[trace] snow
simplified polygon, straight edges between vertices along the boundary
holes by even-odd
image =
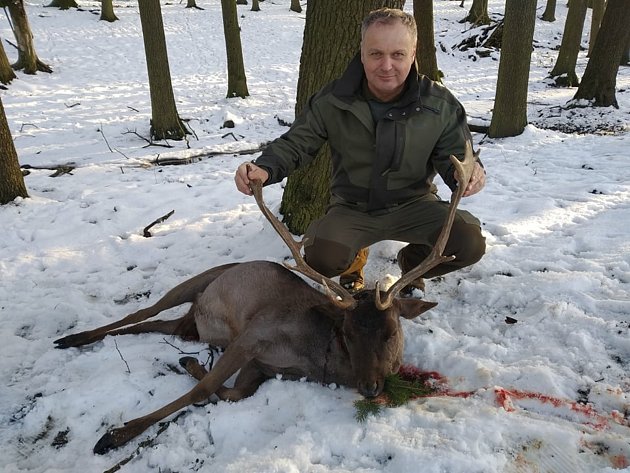
[[[304,15],[290,12],[288,1],[264,1],[259,13],[238,7],[250,98],[227,100],[226,68],[219,2],[199,2],[205,10],[185,9],[182,3],[162,5],[174,90],[179,112],[195,132],[187,143],[171,142],[172,148],[145,146],[151,112],[137,4],[121,1],[114,6],[120,20],[112,24],[98,21],[98,3],[82,4],[84,11],[61,11],[26,2],[38,56],[53,68],[54,74],[23,75],[0,92],[21,163],[47,168],[70,163],[77,168],[53,179],[51,169],[33,169],[25,179],[30,196],[0,208],[0,340],[2,345],[0,399],[1,472],[81,472],[106,470],[131,456],[119,471],[283,472],[485,472],[630,472],[630,337],[630,175],[629,146],[630,69],[621,67],[617,81],[619,109],[564,108],[576,89],[553,88],[546,76],[554,64],[566,14],[566,2],[558,3],[556,23],[537,21],[530,79],[528,126],[521,136],[502,139],[473,136],[489,175],[485,190],[461,204],[481,219],[489,251],[477,265],[428,283],[426,297],[440,304],[416,321],[404,321],[406,364],[444,375],[448,389],[440,396],[417,400],[357,423],[353,403],[360,396],[350,388],[276,379],[265,382],[254,396],[243,401],[190,407],[159,435],[157,425],[122,448],[98,457],[91,452],[95,442],[109,428],[158,408],[192,388],[195,380],[174,371],[182,352],[193,353],[203,362],[210,356],[206,346],[155,334],[111,337],[82,349],[55,350],[53,339],[108,323],[155,301],[179,282],[219,263],[260,259],[281,261],[290,254],[258,211],[253,199],[236,192],[232,175],[238,164],[257,155],[238,153],[256,148],[287,130],[277,120],[293,121]],[[451,49],[472,31],[457,21],[465,15],[458,2],[435,1],[437,56],[446,84],[465,105],[473,123],[488,123],[493,102],[499,54],[473,61],[474,52]],[[401,243],[388,241],[374,246],[367,267],[369,284],[399,277],[393,258]],[[283,186],[265,187],[265,200],[278,213]],[[155,167],[155,159],[195,157],[189,165]],[[143,228],[173,209],[175,214],[142,237]],[[14,41],[9,25],[1,14],[0,37]],[[500,0],[489,1],[494,16],[504,9]],[[580,51],[578,77],[583,73],[588,58]],[[233,129],[220,128],[228,118],[236,123]],[[3,43],[12,62],[16,49]],[[588,45],[588,14],[583,45]],[[147,438],[154,442],[136,451]]]

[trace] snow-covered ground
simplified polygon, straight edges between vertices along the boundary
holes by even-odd
[[[304,15],[290,12],[288,0],[264,1],[260,13],[238,7],[250,98],[226,100],[226,68],[219,1],[198,3],[206,10],[185,9],[182,3],[162,5],[178,112],[196,132],[188,144],[171,142],[172,148],[145,146],[151,112],[138,11],[134,1],[114,5],[120,20],[112,24],[98,21],[97,4],[83,4],[85,11],[61,11],[26,2],[37,52],[55,73],[19,76],[1,95],[21,163],[35,167],[76,166],[70,173],[51,178],[52,170],[34,168],[25,179],[31,198],[0,207],[0,274],[0,439],[2,472],[101,472],[132,456],[143,440],[155,439],[121,467],[120,471],[288,472],[561,472],[584,473],[630,470],[630,231],[630,139],[630,69],[621,67],[617,84],[620,109],[562,109],[576,90],[553,88],[545,77],[554,64],[566,14],[566,2],[558,2],[556,23],[537,22],[530,80],[529,127],[517,138],[495,139],[474,135],[489,176],[486,190],[461,204],[482,219],[488,254],[477,265],[428,283],[426,297],[440,304],[419,320],[405,322],[405,363],[443,375],[448,390],[443,395],[414,401],[359,423],[354,419],[356,391],[342,387],[278,380],[266,382],[253,397],[240,402],[192,407],[159,435],[157,426],[122,448],[101,456],[92,455],[93,444],[108,428],[158,408],[191,388],[195,380],[172,369],[183,351],[207,360],[207,347],[153,334],[108,338],[84,349],[56,350],[52,341],[63,335],[108,323],[156,300],[170,288],[198,272],[223,263],[259,259],[280,261],[290,254],[260,214],[253,200],[235,191],[233,169],[253,155],[239,154],[279,135],[293,115]],[[453,1],[435,0],[436,40],[445,83],[465,105],[473,123],[489,122],[499,56],[474,60],[452,47],[472,32],[457,21],[467,13]],[[401,242],[383,242],[372,249],[367,270],[369,283],[400,276],[393,258]],[[183,158],[225,152],[181,166],[152,166],[156,158]],[[266,187],[265,200],[277,213],[283,186]],[[142,228],[173,209],[174,215],[152,229],[153,238],[143,238]],[[14,40],[6,17],[0,12],[0,38]],[[568,129],[610,130],[593,134],[565,134]],[[490,0],[490,11],[501,14],[503,1]],[[583,72],[587,59],[581,51],[577,75]],[[4,42],[9,58],[15,61],[16,51]],[[233,129],[220,128],[228,118],[237,124]],[[448,394],[472,391],[468,398]]]

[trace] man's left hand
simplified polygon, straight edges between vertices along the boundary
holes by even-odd
[[[485,171],[481,165],[476,161],[471,177],[467,186],[463,194],[463,197],[471,196],[477,193],[482,190],[485,185],[485,181],[486,175]],[[456,170],[455,175],[455,179],[459,181],[459,177]]]

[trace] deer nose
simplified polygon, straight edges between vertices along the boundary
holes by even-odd
[[[372,381],[374,382],[360,383],[358,387],[360,394],[367,398],[372,398],[377,396],[381,393],[382,389],[382,384],[377,381]]]

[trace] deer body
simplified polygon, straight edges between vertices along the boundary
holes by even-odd
[[[262,382],[279,374],[288,379],[305,379],[354,387],[367,396],[375,396],[382,390],[385,376],[396,372],[401,364],[404,341],[399,316],[413,318],[436,304],[416,299],[397,301],[394,309],[378,313],[374,316],[362,315],[361,311],[374,312],[373,291],[365,291],[354,311],[344,309],[333,303],[330,298],[281,265],[263,260],[221,266],[208,270],[178,285],[152,306],[133,313],[117,322],[97,329],[68,336],[55,341],[60,349],[99,341],[107,335],[119,335],[154,331],[202,341],[226,350],[211,371],[198,374],[199,382],[191,391],[155,412],[126,423],[124,427],[108,431],[93,448],[96,453],[103,453],[125,443],[165,417],[190,404],[204,401],[213,394],[224,400],[236,401],[253,394]],[[193,303],[187,314],[176,320],[135,323],[187,302]],[[224,387],[223,383],[240,370],[232,389]]]

